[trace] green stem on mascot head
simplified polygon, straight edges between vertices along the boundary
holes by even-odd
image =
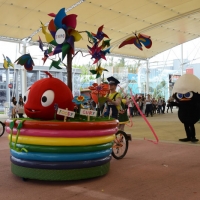
[[[15,122],[17,119],[15,119],[11,121],[9,125],[10,129],[10,140],[9,145],[11,149],[12,147],[12,140],[13,130]]]
[[[81,104],[78,104],[78,112],[80,115],[81,108]]]
[[[97,109],[98,107],[97,111],[98,109],[98,116],[101,116],[100,109],[99,96],[99,90],[98,92],[98,97],[97,95],[98,99]]]
[[[16,145],[18,141],[18,139],[20,132],[21,127],[22,129],[23,123],[25,120],[23,120],[21,121],[20,122],[17,127],[17,134],[15,143],[14,148],[16,151]]]

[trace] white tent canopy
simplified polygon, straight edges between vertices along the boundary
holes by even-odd
[[[122,0],[103,0],[99,1],[95,0],[86,0],[82,1],[74,0],[69,0],[65,1],[61,0],[36,0],[32,1],[22,0],[0,0],[0,40],[20,41],[24,38],[31,37],[33,41],[37,41],[39,35],[45,43],[43,35],[39,29],[41,20],[44,24],[52,20],[48,13],[57,13],[62,7],[66,8],[67,14],[78,14],[76,30],[81,31],[87,30],[96,33],[97,29],[102,25],[104,25],[104,32],[110,37],[112,46],[111,53],[116,54],[124,55],[128,57],[133,57],[143,59],[150,58],[166,50],[183,43],[199,37],[200,35],[200,5],[199,0]],[[136,31],[151,36],[153,43],[152,48],[148,49],[144,47],[142,52],[133,45],[128,45],[120,49],[118,47],[121,41],[132,35]],[[83,39],[75,44],[75,48],[87,49],[88,40],[86,34],[82,34]]]

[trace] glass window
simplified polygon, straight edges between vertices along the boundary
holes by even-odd
[[[41,71],[40,72],[40,79],[47,78],[49,76],[47,74]]]
[[[27,70],[27,87],[30,87],[33,83],[37,81],[37,72],[35,71],[28,72]]]

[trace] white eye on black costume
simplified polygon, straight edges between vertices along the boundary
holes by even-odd
[[[30,91],[29,89],[28,92],[27,90],[24,96],[24,103],[26,104],[28,100],[28,96]]]
[[[183,94],[179,93],[176,94],[176,95],[178,99],[182,99],[183,98]]]
[[[191,92],[186,92],[188,93],[184,94],[184,97],[187,98],[192,98],[193,97],[193,93]]]
[[[46,107],[50,105],[51,105],[54,100],[55,95],[53,91],[52,90],[48,90],[44,92],[41,98],[41,102],[42,106]]]

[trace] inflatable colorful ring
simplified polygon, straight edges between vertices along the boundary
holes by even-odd
[[[57,146],[86,146],[91,145],[102,144],[110,142],[114,140],[114,135],[97,137],[78,138],[65,138],[45,137],[41,137],[25,136],[21,136],[21,134],[18,138],[18,142],[16,143],[29,144],[38,145]],[[12,142],[15,142],[16,140],[16,135],[13,135],[12,138]],[[9,135],[9,140],[10,138],[10,133]]]
[[[30,136],[47,137],[74,137],[72,138],[79,137],[88,137],[103,136],[115,134],[117,132],[117,128],[116,127],[111,129],[93,130],[59,130],[41,129],[29,129],[21,128],[20,131],[20,135]],[[6,127],[6,132],[10,133],[11,131],[12,130],[8,127]],[[13,130],[13,134],[17,135],[17,130],[15,127]]]
[[[36,145],[20,144],[16,144],[16,148],[20,149],[24,148],[25,149],[29,152],[34,152],[51,153],[71,153],[88,152],[92,152],[104,150],[111,148],[113,144],[113,142],[110,142],[108,143],[96,145],[84,146],[48,146]],[[14,147],[15,143],[12,142],[12,146]]]
[[[49,162],[35,161],[31,161],[23,160],[16,158],[12,156],[11,155],[11,159],[10,157],[12,163],[19,166],[31,168],[44,169],[77,169],[84,168],[93,167],[101,165],[108,163],[111,159],[112,156],[111,155],[104,158],[99,159],[82,161],[66,162]]]
[[[103,121],[87,122],[72,122],[54,121],[47,121],[31,120],[27,120],[23,122],[23,128],[28,129],[34,129],[36,128],[41,130],[42,129],[61,130],[92,130],[105,129],[109,129],[116,128],[118,123],[118,120]],[[12,122],[12,120],[6,120],[6,126],[10,127],[9,126],[10,122]],[[16,120],[15,122],[16,128],[21,121],[21,120]]]
[[[21,120],[7,120],[6,123],[7,131],[12,134],[11,151],[12,158],[11,159],[11,169],[14,174],[20,177],[25,178],[44,180],[77,180],[95,177],[104,175],[109,171],[112,148],[111,149],[118,122],[117,120],[102,121],[78,122],[70,121],[72,122],[54,121],[42,121],[29,119]],[[10,127],[13,127],[11,131]]]
[[[82,161],[98,159],[103,158],[108,156],[112,153],[112,149],[110,149],[99,151],[93,152],[75,153],[47,153],[31,152],[25,153],[27,152],[18,152],[12,149],[11,148],[10,152],[13,157],[24,160],[28,160],[53,162],[57,162],[72,161]]]
[[[81,169],[71,169],[63,170],[43,169],[39,169],[23,167],[11,163],[11,169],[12,173],[20,177],[24,178],[42,180],[60,181],[67,180],[78,180],[91,178],[95,177],[102,176],[108,173],[110,166],[110,162],[107,163],[96,167],[85,168]]]

